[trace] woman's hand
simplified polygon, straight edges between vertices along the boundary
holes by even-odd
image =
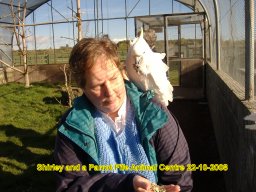
[[[151,192],[150,185],[151,187],[151,182],[147,179],[138,175],[136,175],[135,177],[134,175],[133,182],[133,186],[135,191],[138,192]]]
[[[154,192],[179,192],[180,190],[180,186],[171,184],[169,185],[164,185],[158,186],[157,184],[153,183],[151,183],[151,191]]]
[[[180,186],[178,185],[169,184],[171,185],[165,185],[159,186],[153,183],[152,183],[147,179],[138,175],[136,175],[133,179],[133,186],[135,191],[138,192],[155,192],[157,190],[159,192],[180,192]],[[157,188],[155,191],[154,188]]]
[[[163,186],[166,191],[167,192],[180,192],[180,186],[179,185],[175,185],[171,184],[172,185],[165,185]]]

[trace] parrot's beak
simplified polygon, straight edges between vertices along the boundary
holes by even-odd
[[[141,27],[141,31],[140,34],[139,39],[143,38],[143,27]]]
[[[135,63],[133,65],[134,68],[137,73],[141,72],[139,70],[140,59],[141,61],[140,57],[136,56],[135,59]]]
[[[135,63],[137,65],[141,64],[140,63],[141,58],[138,56],[136,56]]]

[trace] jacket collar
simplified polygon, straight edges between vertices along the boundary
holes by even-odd
[[[95,108],[93,105],[84,94],[82,96],[78,97],[74,100],[73,108],[69,114],[66,119],[66,123],[78,131],[90,136],[94,138],[94,123],[93,116],[92,116],[95,112]]]
[[[159,105],[158,105],[153,101],[152,100],[154,96],[154,92],[152,91],[148,91],[144,92],[136,87],[132,82],[126,81],[126,88],[128,96],[130,99],[134,108],[136,120],[137,120],[138,128],[141,135],[141,140],[144,141],[144,139],[149,140],[155,132],[163,126],[167,121],[167,114],[163,111]]]
[[[131,101],[133,108],[134,106],[135,115],[138,125],[141,136],[142,141],[145,139],[149,140],[156,130],[160,128],[165,124],[167,120],[167,116],[165,112],[161,110],[159,106],[152,102],[151,101],[154,96],[153,91],[144,92],[136,87],[133,83],[125,80],[125,84],[127,95]],[[95,138],[94,133],[94,124],[93,115],[95,112],[95,108],[85,95],[81,95],[83,96],[76,98],[74,102],[73,109],[67,117],[66,119],[66,123],[78,131]]]

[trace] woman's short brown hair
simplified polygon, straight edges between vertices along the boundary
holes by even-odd
[[[103,55],[109,60],[113,61],[120,70],[122,69],[121,64],[118,56],[116,44],[109,39],[107,38],[84,38],[78,42],[73,48],[69,59],[69,63],[72,74],[76,81],[78,86],[83,89],[85,86],[86,81],[86,77],[85,72],[93,66],[99,56]]]

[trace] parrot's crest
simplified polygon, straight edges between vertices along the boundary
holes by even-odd
[[[130,44],[127,57],[125,62],[128,78],[134,83],[141,89],[144,91],[153,90],[157,99],[166,106],[168,105],[168,101],[173,102],[173,88],[166,75],[169,68],[162,60],[165,56],[165,53],[156,53],[151,50],[148,44],[143,37],[143,30],[142,28],[140,36],[135,38]]]

